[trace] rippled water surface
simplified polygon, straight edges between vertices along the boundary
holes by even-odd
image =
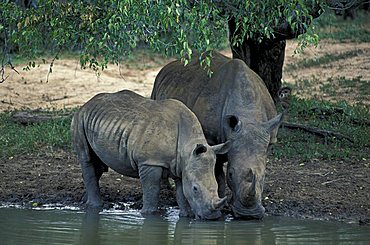
[[[211,244],[370,244],[370,227],[320,221],[300,220],[278,217],[267,217],[262,221],[238,221],[228,217],[221,221],[197,221],[190,219],[178,219],[178,211],[174,209],[168,210],[164,216],[149,217],[143,218],[139,212],[134,210],[126,211],[118,211],[110,210],[97,213],[87,213],[77,210],[44,209],[40,210],[34,209],[0,208],[0,244],[4,245],[13,244],[114,244]]]

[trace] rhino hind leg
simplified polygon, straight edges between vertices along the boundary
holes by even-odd
[[[143,193],[143,206],[141,210],[141,214],[156,214],[158,211],[158,206],[160,190],[162,175],[163,170],[162,167],[154,166],[149,166],[144,164],[139,170],[139,175]]]
[[[103,205],[100,193],[100,190],[99,181],[104,171],[104,167],[99,163],[100,159],[96,161],[88,162],[88,161],[81,163],[82,171],[87,195],[87,199],[86,203],[88,207],[101,208]]]
[[[92,158],[95,159],[90,162],[92,163],[86,163],[85,161],[83,164],[81,160],[80,163],[80,164],[82,168],[83,169],[85,168],[83,166],[91,164],[94,166],[94,171],[95,173],[97,186],[98,190],[100,190],[99,181],[101,177],[104,172],[108,172],[108,166],[104,164],[101,160],[96,157],[97,158]],[[101,207],[102,205],[101,201],[100,199],[100,204],[89,204],[93,202],[94,201],[89,200],[88,195],[87,188],[88,190],[87,184],[85,184],[85,188],[86,190],[83,195],[81,199],[82,202],[93,208],[96,207]],[[91,175],[91,173],[86,173],[85,175]],[[98,191],[98,195],[100,196],[100,191]],[[82,169],[83,174],[82,174],[84,177],[84,169],[83,171]],[[84,178],[84,183],[86,183],[85,180]],[[96,191],[93,192],[96,193]]]
[[[102,208],[102,202],[100,194],[99,180],[103,173],[108,171],[108,167],[98,158],[89,145],[86,139],[81,139],[77,141],[79,142],[75,142],[75,146],[78,160],[80,164],[82,171],[82,175],[86,191],[87,197],[83,197],[83,200],[86,200],[86,203],[89,208]]]

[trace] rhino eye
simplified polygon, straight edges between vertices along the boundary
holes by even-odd
[[[193,187],[193,191],[194,193],[198,193],[198,187],[194,186]]]
[[[233,168],[230,168],[228,171],[227,176],[229,180],[233,180],[232,179],[234,175],[234,171],[235,172]]]

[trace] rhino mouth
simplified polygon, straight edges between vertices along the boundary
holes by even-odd
[[[252,208],[247,208],[242,206],[238,204],[232,204],[231,207],[233,214],[233,216],[237,219],[244,219],[248,220],[253,219],[261,219],[264,217],[265,209],[261,204],[257,204]]]
[[[200,214],[196,215],[197,217],[195,218],[202,220],[215,220],[219,219],[222,215],[220,211],[213,211],[215,212],[211,212],[206,214]]]

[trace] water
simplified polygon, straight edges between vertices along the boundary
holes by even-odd
[[[36,209],[0,208],[0,245],[23,244],[86,244],[90,245],[99,244],[148,244],[153,245],[158,244],[162,245],[169,244],[246,244],[370,244],[370,227],[321,221],[301,220],[279,217],[267,217],[262,221],[238,221],[228,217],[221,221],[197,221],[190,219],[178,218],[178,210],[170,208],[164,216],[149,217],[145,218],[141,216],[139,212],[134,210],[122,211],[109,210],[98,213],[87,213],[77,210],[49,209]]]

